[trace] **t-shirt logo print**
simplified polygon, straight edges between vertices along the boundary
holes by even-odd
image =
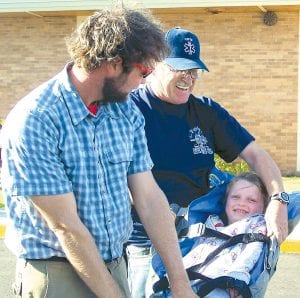
[[[203,134],[200,128],[199,127],[195,127],[189,130],[189,138],[191,142],[194,142],[193,150],[193,154],[213,154],[213,150],[207,145],[208,142],[206,137]]]
[[[184,52],[190,55],[193,55],[195,52],[195,46],[194,46],[192,38],[185,38],[186,43],[185,41],[184,46]]]

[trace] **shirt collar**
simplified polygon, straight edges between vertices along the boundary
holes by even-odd
[[[60,91],[63,98],[69,111],[72,122],[76,125],[78,124],[87,117],[91,115],[93,117],[97,117],[101,114],[104,113],[108,114],[112,118],[118,119],[117,118],[121,117],[121,113],[120,107],[124,103],[111,103],[99,106],[99,109],[96,115],[92,115],[84,103],[79,94],[74,86],[71,82],[68,73],[68,69],[73,65],[73,61],[67,64],[59,75],[60,87]]]
[[[72,83],[71,82],[68,74],[68,70],[73,64],[73,62],[69,62],[71,63],[66,64],[64,68],[61,73],[58,74],[58,79],[60,82],[59,87],[60,85],[60,92],[66,105],[73,123],[75,125],[79,124],[79,123],[87,117],[90,113],[88,109],[82,100],[79,94]]]

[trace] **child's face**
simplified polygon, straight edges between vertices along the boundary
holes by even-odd
[[[228,224],[230,224],[251,215],[258,213],[264,213],[264,200],[262,195],[258,187],[251,183],[245,180],[240,180],[235,182],[228,194],[225,210],[228,220]]]

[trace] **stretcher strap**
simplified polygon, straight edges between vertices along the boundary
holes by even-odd
[[[236,289],[243,298],[251,298],[251,292],[248,285],[243,281],[227,276],[223,276],[213,279],[206,276],[200,273],[187,270],[188,275],[190,280],[200,280],[201,286],[197,293],[198,297],[203,297],[215,289],[218,288],[226,290],[227,289]],[[155,293],[169,289],[169,282],[167,277],[163,277],[153,285],[153,289],[154,293]]]
[[[204,233],[203,231],[203,236],[208,237],[215,237],[227,240],[222,244],[219,247],[209,254],[203,262],[195,265],[187,269],[186,270],[190,280],[197,280],[199,279],[203,281],[203,284],[201,288],[200,294],[196,293],[202,297],[207,294],[211,291],[216,288],[224,288],[222,289],[234,288],[238,290],[242,297],[246,298],[251,297],[251,293],[248,285],[243,281],[226,276],[222,276],[214,279],[208,277],[198,272],[197,272],[200,268],[208,263],[217,255],[224,249],[231,246],[239,243],[243,243],[247,244],[253,242],[262,242],[269,243],[271,238],[259,233],[251,233],[239,234],[234,236],[230,236],[226,234],[220,232],[206,227]],[[153,285],[153,289],[154,293],[160,292],[169,288],[169,282],[166,276],[164,276],[158,281]]]
[[[204,297],[212,291],[217,288],[224,289],[224,290],[229,289],[236,289],[243,298],[250,298],[251,296],[251,292],[248,285],[243,281],[227,276],[222,276],[210,280],[203,283],[203,284],[198,291],[197,294],[200,297]]]
[[[196,223],[198,224],[189,225],[191,226],[185,228],[180,231],[179,238],[193,238],[202,236],[207,237],[218,237],[216,238],[227,240],[233,237],[213,229],[206,227],[207,226],[203,223]]]
[[[209,254],[203,262],[199,264],[193,266],[189,268],[193,271],[197,271],[203,266],[207,264],[224,249],[231,246],[241,243],[247,244],[253,242],[264,242],[269,243],[270,239],[266,236],[262,234],[258,233],[246,233],[244,234],[239,234],[231,237],[227,235],[226,236],[230,238],[228,239],[217,248]],[[208,228],[205,229],[208,233],[204,235],[207,236],[209,233],[209,237],[216,237],[220,238],[220,234],[226,235],[222,233]]]

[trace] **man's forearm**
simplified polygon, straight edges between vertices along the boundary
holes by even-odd
[[[50,229],[55,233],[66,256],[80,277],[95,294],[99,297],[122,297],[120,290],[108,271],[99,253],[91,234],[81,221],[77,213],[75,197],[72,192],[66,194],[47,196],[35,196],[31,198],[35,207],[46,221]]]
[[[261,148],[254,142],[246,147],[240,156],[246,161],[250,168],[258,174],[263,181],[267,188],[268,194],[271,195],[278,192],[283,191],[284,188],[280,171],[278,167],[274,161],[271,157],[265,150]]]
[[[257,163],[253,165],[252,169],[259,175],[265,184],[267,188],[268,194],[271,195],[275,193],[277,193],[284,190],[282,179],[280,171],[275,163],[270,157],[266,156],[264,158],[262,157]]]
[[[80,277],[95,294],[99,297],[123,297],[119,288],[109,272],[100,256],[93,239],[84,225],[82,225],[79,229],[57,230],[54,231],[69,261]]]
[[[150,171],[147,172],[135,174],[128,176],[129,187],[132,194],[134,204],[140,218],[150,238],[161,257],[167,270],[168,276],[170,283],[173,298],[193,298],[197,297],[190,286],[187,274],[184,268],[174,223],[174,217],[171,213],[167,199],[156,183],[152,174]]]

